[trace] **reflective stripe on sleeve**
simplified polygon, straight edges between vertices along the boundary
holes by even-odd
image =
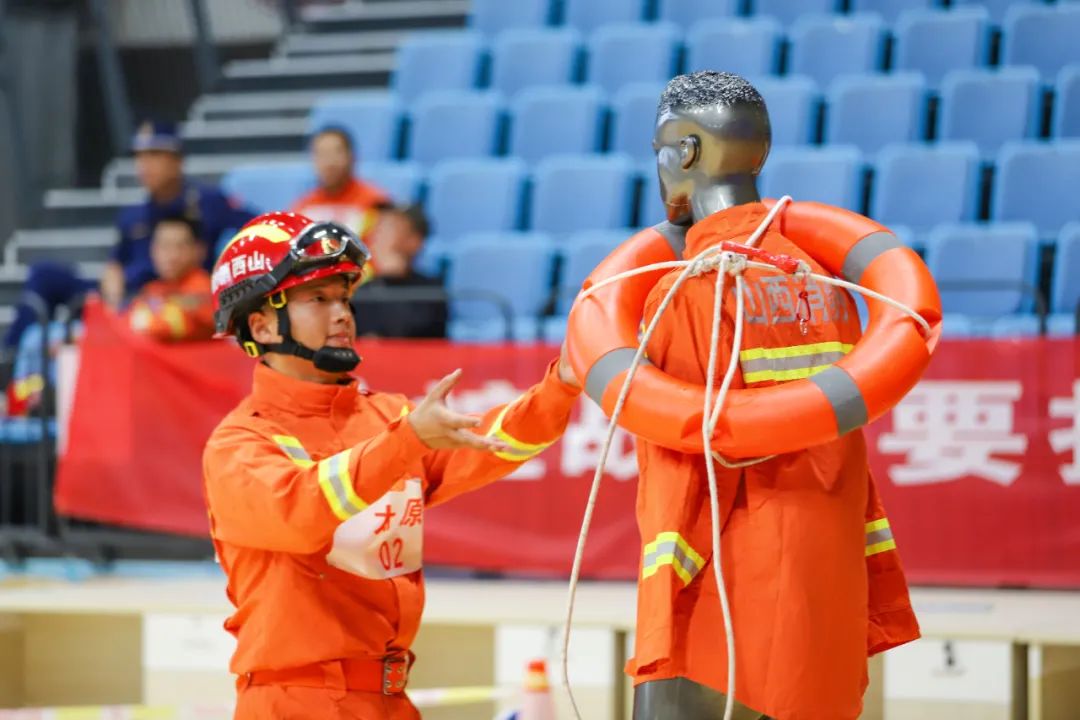
[[[686,540],[677,532],[663,532],[658,534],[655,540],[645,545],[643,552],[642,575],[643,580],[653,576],[664,566],[670,566],[685,586],[689,584],[705,565],[705,559],[692,548]]]
[[[555,440],[537,444],[525,443],[508,434],[503,428],[502,424],[513,403],[506,405],[498,415],[485,436],[493,437],[509,445],[508,450],[495,452],[496,457],[512,462],[524,462],[536,456],[552,445]]]
[[[323,493],[334,514],[343,521],[364,510],[368,506],[355,493],[350,472],[350,463],[352,448],[344,451],[318,462],[318,480]]]

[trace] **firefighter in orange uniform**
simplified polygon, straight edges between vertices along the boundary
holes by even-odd
[[[856,720],[861,710],[869,655],[919,637],[892,534],[869,473],[866,444],[860,431],[828,443],[740,469],[718,469],[723,564],[735,638],[737,720]],[[717,720],[723,716],[728,671],[724,624],[712,562],[709,493],[704,456],[684,454],[639,440],[640,478],[637,515],[643,543],[635,656],[627,667],[635,682],[634,720]],[[660,100],[655,140],[662,191],[669,221],[643,232],[660,232],[688,258],[727,239],[744,243],[768,214],[756,191],[756,179],[770,147],[770,127],[764,102],[752,85],[734,74],[706,72],[673,78]],[[752,388],[816,375],[845,354],[860,336],[860,323],[849,295],[811,280],[803,288],[793,277],[746,271],[744,344],[734,387]],[[664,315],[647,348],[649,361],[678,379],[704,384],[708,365],[715,275],[707,274],[688,281]],[[819,273],[824,270],[776,229],[768,229],[759,247],[803,260]],[[728,366],[735,311],[732,282],[724,303],[719,374]],[[665,276],[647,298],[645,323],[650,322],[678,272]]]
[[[503,477],[556,440],[564,430],[580,389],[564,359],[553,362],[542,380],[514,402],[476,418],[451,412],[443,402],[461,373],[448,375],[416,406],[402,396],[362,391],[348,373],[358,364],[350,296],[369,254],[350,229],[288,213],[269,213],[248,223],[221,254],[213,278],[218,332],[234,334],[249,354],[261,357],[254,371],[253,392],[214,430],[204,453],[204,481],[213,539],[236,611],[225,625],[239,642],[230,668],[238,675],[237,719],[348,718],[371,720],[420,718],[404,691],[413,657],[409,649],[419,626],[423,605],[422,548],[424,509]]]

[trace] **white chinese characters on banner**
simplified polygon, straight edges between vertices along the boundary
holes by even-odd
[[[893,430],[879,437],[878,448],[883,453],[903,453],[907,455],[905,463],[889,467],[891,480],[898,485],[914,485],[946,482],[970,476],[984,479],[1003,486],[1011,485],[1020,475],[1021,463],[994,456],[1022,454],[1028,447],[1027,437],[1014,431],[1014,405],[1023,392],[1020,381],[923,381],[893,411]]]
[[[564,436],[561,471],[564,476],[573,477],[587,473],[592,476],[597,466],[608,429],[608,419],[596,404],[584,399],[581,404],[582,409],[578,420],[570,424]],[[631,480],[638,476],[637,458],[632,439],[625,431],[620,428],[615,433],[605,468],[606,474],[619,480]]]
[[[1060,465],[1061,476],[1066,485],[1080,485],[1080,379],[1073,384],[1071,397],[1052,398],[1049,407],[1049,417],[1054,418],[1061,418],[1071,420],[1070,426],[1052,430],[1049,435],[1050,444],[1056,453],[1072,452],[1072,463]]]

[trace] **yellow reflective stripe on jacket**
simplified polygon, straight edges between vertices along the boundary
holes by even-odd
[[[686,540],[677,532],[664,532],[658,534],[655,540],[645,545],[643,554],[642,579],[646,579],[657,573],[661,567],[669,565],[686,586],[706,564],[704,558],[692,548]]]
[[[895,549],[896,549],[896,544],[887,518],[882,518],[877,520],[867,523],[865,527],[866,533],[866,546],[865,555],[869,556]]]
[[[740,363],[745,382],[750,383],[768,381],[788,381],[809,377],[825,370],[850,352],[854,345],[834,341],[776,348],[759,347],[743,350],[740,354]]]
[[[524,462],[534,457],[552,445],[554,441],[536,444],[525,443],[518,440],[503,430],[502,424],[513,403],[506,405],[496,418],[491,427],[486,433],[486,437],[493,437],[504,442],[509,446],[509,450],[495,452],[496,457],[512,462]]]
[[[278,435],[274,435],[272,438],[282,451],[292,459],[295,463],[301,467],[311,467],[314,463],[298,439],[292,436]]]
[[[364,510],[367,506],[356,494],[354,490],[350,470],[351,448],[323,460],[318,463],[318,480],[323,493],[335,515],[343,521]]]

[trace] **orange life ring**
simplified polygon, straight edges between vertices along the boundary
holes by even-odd
[[[774,219],[774,226],[833,275],[861,285],[912,308],[931,325],[929,336],[910,317],[883,303],[868,298],[869,320],[867,329],[852,351],[830,368],[812,377],[763,388],[730,390],[712,441],[712,449],[734,459],[789,453],[829,441],[861,427],[890,410],[913,388],[927,367],[941,332],[941,302],[933,279],[923,261],[883,226],[856,213],[813,202],[792,202]],[[584,380],[585,391],[610,417],[638,344],[638,333],[648,293],[668,270],[657,270],[618,281],[574,303],[568,321],[569,357],[575,373]],[[647,441],[687,453],[703,453],[701,431],[705,386],[679,381],[646,362],[638,368],[618,425]],[[585,288],[625,271],[682,257],[681,239],[667,223],[636,234],[607,257],[585,281]],[[764,201],[771,209],[776,200]]]

